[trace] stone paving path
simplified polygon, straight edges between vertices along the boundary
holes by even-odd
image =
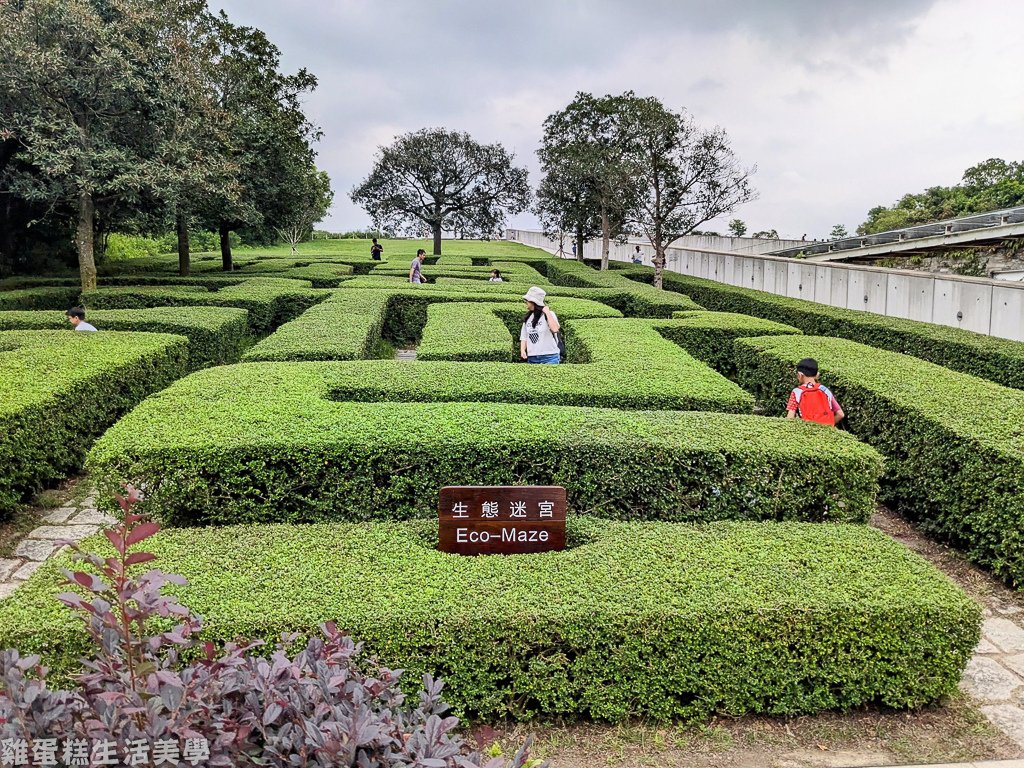
[[[993,724],[1019,744],[1024,746],[1024,629],[1009,617],[1024,617],[1024,611],[1016,605],[986,610],[986,617],[983,624],[983,637],[967,667],[960,687],[980,704],[980,709]]]
[[[417,356],[416,349],[400,349],[396,350],[395,359],[401,361],[415,361]]]
[[[46,514],[42,519],[43,524],[32,531],[16,546],[13,558],[0,558],[0,599],[10,596],[50,556],[62,547],[61,542],[77,542],[98,531],[101,527],[115,522],[114,518],[97,511],[95,497],[91,495],[78,504],[71,502]]]

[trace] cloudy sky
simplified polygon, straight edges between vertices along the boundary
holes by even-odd
[[[364,227],[369,218],[348,199],[348,192],[371,170],[375,149],[402,133],[430,125],[466,131],[482,142],[502,142],[530,171],[533,185],[539,180],[535,155],[545,116],[565,106],[577,91],[654,95],[673,108],[686,107],[701,124],[725,127],[742,162],[758,166],[754,181],[760,197],[735,212],[752,230],[776,228],[782,237],[823,237],[838,222],[852,230],[875,204],[890,204],[904,193],[958,182],[964,169],[991,156],[1024,161],[1024,49],[1018,37],[1024,26],[1024,1],[1008,0],[503,0],[210,0],[237,23],[261,27],[282,50],[286,69],[308,68],[320,78],[320,89],[307,100],[308,112],[324,129],[319,162],[332,178],[336,196],[326,227],[334,231]],[[529,228],[534,220],[526,213],[512,223]]]

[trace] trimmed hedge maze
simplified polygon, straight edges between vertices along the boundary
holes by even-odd
[[[925,528],[965,550],[968,555],[1017,587],[1024,584],[1024,440],[1020,426],[1024,421],[1024,393],[913,358],[844,340],[819,337],[767,337],[737,341],[740,380],[775,412],[785,405],[792,366],[803,357],[815,354],[849,417],[849,430],[887,456],[883,497],[896,508],[921,522]]]
[[[460,557],[435,551],[436,526],[425,522],[366,525],[269,525],[161,532],[151,547],[162,569],[184,575],[189,585],[175,591],[205,619],[201,637],[220,643],[242,636],[276,640],[282,632],[307,632],[322,621],[335,620],[390,664],[410,670],[406,679],[414,683],[426,670],[445,679],[447,699],[462,713],[484,718],[579,717],[616,721],[636,717],[701,719],[715,713],[797,714],[878,704],[890,707],[919,707],[953,691],[979,637],[980,608],[922,559],[867,526],[772,523],[693,526],[663,523],[627,523],[582,519],[569,522],[570,550],[529,556]],[[0,605],[0,638],[44,657],[60,674],[72,671],[84,647],[83,633],[53,597],[60,589],[60,560],[48,562],[14,598]]]
[[[240,309],[208,307],[195,307],[169,307],[135,310],[98,310],[87,313],[89,321],[104,331],[134,331],[180,335],[188,339],[188,356],[191,369],[236,362],[239,358],[248,333],[247,311]],[[68,322],[65,312],[49,311],[0,312],[0,330],[47,329],[67,329]]]
[[[114,333],[95,334],[53,331],[0,331],[0,513],[7,513],[43,484],[60,478],[80,466],[92,441],[129,409],[186,372],[188,351],[186,338],[164,334]]]
[[[1019,389],[1024,389],[1024,343],[984,335],[956,328],[874,314],[869,312],[844,309],[673,273],[664,273],[665,288],[691,296],[706,308],[718,311],[743,313],[792,325],[811,335],[840,337],[930,361],[938,365]],[[650,280],[654,272],[648,268],[635,268],[623,273],[636,279]]]
[[[1024,413],[1017,392],[896,353],[802,334],[821,331],[802,310],[768,311],[758,297],[669,275],[673,291],[657,291],[631,266],[606,272],[510,243],[454,243],[424,268],[429,285],[406,282],[416,241],[384,241],[386,262],[370,261],[368,240],[238,252],[234,273],[218,275],[219,257],[198,257],[190,277],[175,277],[173,257],[106,265],[100,288],[80,298],[72,282],[12,280],[0,287],[0,328],[44,328],[0,360],[43,388],[77,375],[30,414],[17,451],[0,442],[0,466],[28,457],[45,472],[20,476],[7,506],[80,462],[61,449],[71,440],[80,452],[124,411],[139,404],[97,439],[85,463],[106,498],[127,479],[144,489],[143,507],[167,527],[154,541],[159,567],[190,579],[181,596],[204,617],[204,637],[219,644],[239,635],[268,639],[333,619],[389,664],[440,675],[459,711],[481,717],[698,718],[717,713],[802,713],[872,704],[915,708],[952,692],[979,636],[979,609],[927,562],[865,525],[880,495],[1015,584],[1022,578],[1019,440],[1011,425]],[[436,552],[438,490],[445,485],[551,484],[566,486],[570,510],[568,550],[540,555],[468,558]],[[84,639],[53,600],[62,562],[51,562],[0,608],[0,640],[39,653],[62,673],[73,673]],[[794,384],[793,361],[815,355],[849,415],[850,432],[776,418]],[[515,363],[527,287],[542,285],[565,330],[567,361],[557,367]],[[863,333],[874,345],[939,350],[947,333],[904,326],[871,337],[875,317],[851,312],[827,327],[829,335]],[[83,300],[100,334],[73,334],[64,327],[63,309]],[[105,345],[133,353],[116,363],[96,352]],[[993,367],[1018,355],[1016,346],[1000,344]],[[394,360],[394,348],[416,347],[416,361]],[[114,333],[114,329],[174,331],[175,336]],[[25,347],[35,356],[24,365],[11,362]],[[958,356],[973,344],[955,331]],[[507,282],[487,281],[495,267]]]

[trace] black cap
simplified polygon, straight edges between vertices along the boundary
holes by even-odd
[[[814,377],[818,375],[818,364],[816,360],[812,358],[803,358],[797,365],[797,371],[806,376]]]

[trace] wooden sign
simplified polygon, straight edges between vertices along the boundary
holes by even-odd
[[[441,488],[439,503],[439,549],[445,552],[466,555],[491,554],[520,554],[562,550],[565,546],[566,490],[557,486],[461,486]]]

